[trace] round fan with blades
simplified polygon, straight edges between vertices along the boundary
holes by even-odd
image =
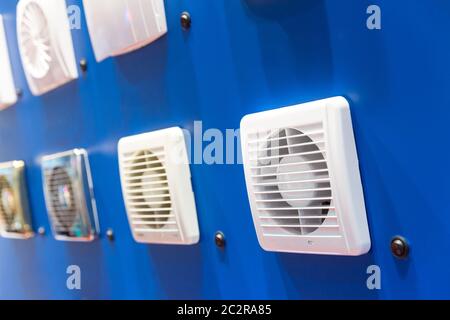
[[[259,205],[272,219],[279,227],[291,233],[305,235],[316,231],[323,223],[328,214],[331,202],[331,188],[328,173],[327,163],[324,156],[323,150],[320,146],[320,142],[315,142],[306,134],[294,128],[287,128],[270,135],[260,146],[258,152],[258,171],[256,184],[260,189]]]
[[[23,15],[20,23],[18,26],[19,30],[18,31],[22,56],[24,67],[31,76],[39,80],[48,74],[52,60],[51,44],[51,40],[48,21],[46,16],[40,5],[33,1],[27,4],[23,10]]]
[[[151,222],[148,227],[158,229],[165,227],[164,223],[168,220],[170,213],[170,194],[168,189],[166,172],[164,165],[156,155],[149,151],[143,151],[136,153],[133,163],[133,172],[129,174],[133,181],[133,186],[129,188],[135,196],[132,205],[136,209],[141,210],[145,210],[145,217],[139,218],[145,222]],[[160,224],[155,222],[161,222]]]
[[[47,181],[50,187],[50,199],[53,213],[53,217],[56,226],[61,233],[69,234],[77,220],[77,212],[74,200],[74,192],[71,178],[64,167],[54,167]]]
[[[1,220],[3,221],[5,228],[7,232],[12,232],[17,231],[20,225],[15,225],[16,207],[16,203],[13,190],[8,180],[4,176],[0,176],[0,212]]]

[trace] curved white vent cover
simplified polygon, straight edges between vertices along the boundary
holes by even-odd
[[[16,89],[14,84],[10,61],[9,54],[8,46],[5,32],[4,27],[3,18],[0,14],[0,109],[3,109],[16,103],[17,99]]]
[[[118,148],[122,191],[133,236],[137,242],[146,243],[181,244],[196,244],[199,240],[199,231],[194,196],[191,184],[191,179],[186,146],[183,132],[180,128],[176,127],[124,138],[119,141]]]
[[[277,251],[303,253],[346,255],[360,255],[368,252],[370,248],[370,239],[350,113],[348,102],[343,97],[337,97],[245,116],[241,123],[241,134],[245,176],[253,218],[260,244],[266,251]]]
[[[84,8],[91,41],[97,61],[101,61],[111,56],[121,55],[140,48],[154,41],[167,33],[167,27],[164,4],[164,0],[83,0]]]
[[[54,0],[50,1],[42,0],[20,0],[17,6],[17,32],[19,49],[26,76],[30,89],[34,95],[41,95],[62,85],[78,77],[78,73],[75,58],[70,27],[65,0]]]
[[[99,226],[88,157],[87,152],[83,149],[75,149],[73,150],[43,157],[42,162],[42,170],[44,186],[45,199],[48,213],[54,235],[57,240],[76,241],[90,241],[94,239],[99,231]]]
[[[33,236],[28,200],[27,191],[25,180],[25,163],[22,161],[11,161],[13,162],[1,163],[0,166],[0,231],[2,236],[8,238],[27,239]]]

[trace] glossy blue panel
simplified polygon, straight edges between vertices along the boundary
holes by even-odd
[[[25,92],[18,105],[0,112],[0,161],[23,159],[28,163],[27,178],[35,227],[50,228],[45,209],[39,160],[40,156],[79,147],[89,151],[102,232],[109,228],[115,229],[116,241],[112,243],[105,238],[89,244],[56,242],[49,234],[26,241],[0,239],[0,298],[56,298],[60,299],[121,298],[282,298],[450,298],[450,227],[449,140],[450,97],[447,93],[450,83],[450,39],[450,2],[443,0],[428,1],[386,0],[369,1],[315,0],[194,0],[166,1],[169,34],[153,44],[133,53],[96,64],[83,17],[81,30],[73,30],[77,59],[86,58],[90,64],[87,74],[66,86],[41,97],[33,97],[29,92],[19,58],[15,32],[15,0],[0,2],[0,13],[4,14],[17,86]],[[272,253],[264,252],[258,245],[249,209],[242,168],[238,165],[192,165],[192,172],[201,232],[201,244],[190,247],[142,245],[134,242],[130,232],[121,195],[116,148],[117,141],[121,137],[176,125],[192,130],[194,120],[203,120],[203,128],[238,128],[240,120],[246,113],[343,94],[350,100],[373,247],[370,253],[361,257],[333,257]],[[407,237],[412,247],[410,260],[396,261],[389,251],[389,239],[397,233]],[[366,27],[366,8],[374,2],[382,7],[382,31],[369,31]],[[80,265],[82,272],[82,291],[71,291],[66,288],[66,267],[72,264]],[[373,264],[380,265],[382,273],[382,291],[368,291],[366,268]],[[182,32],[178,17],[185,9],[192,13],[192,31]],[[216,230],[222,230],[228,239],[224,252],[215,247],[213,237]],[[82,5],[80,0],[70,0],[70,4]]]

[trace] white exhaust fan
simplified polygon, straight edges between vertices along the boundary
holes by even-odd
[[[31,223],[31,218],[29,212],[29,207],[24,173],[25,165],[23,161],[11,161],[13,162],[1,163],[0,166],[0,231],[2,236],[8,238],[23,239],[27,239],[33,236],[33,233]]]
[[[342,96],[269,111],[245,116],[241,123],[241,136],[244,166],[247,188],[254,222],[260,244],[266,251],[357,256],[367,253],[371,246],[350,112],[348,103]]]
[[[42,169],[46,204],[49,217],[54,235],[57,240],[74,241],[90,241],[94,239],[99,232],[99,228],[96,205],[93,192],[93,186],[87,152],[83,149],[75,149],[73,150],[43,157],[42,162]]]
[[[75,58],[66,4],[65,0],[20,0],[17,6],[17,32],[19,49],[26,76],[31,92],[35,95],[41,95],[58,87],[78,77],[78,73]]]
[[[121,55],[127,53],[145,46],[166,34],[167,28],[164,4],[164,0],[83,0],[84,8],[91,41],[97,61],[101,61],[111,56]]]
[[[16,89],[14,84],[10,61],[7,41],[5,32],[4,27],[3,18],[0,14],[0,110],[9,107],[17,102],[17,98]]]
[[[191,178],[186,146],[183,132],[179,127],[167,129],[124,138],[120,140],[118,146],[120,173],[123,195],[133,236],[137,242],[146,243],[179,244],[196,244],[199,240],[199,231],[194,196],[191,184]]]

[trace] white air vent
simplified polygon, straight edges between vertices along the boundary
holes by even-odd
[[[30,215],[24,174],[25,165],[23,161],[11,161],[13,162],[1,163],[0,166],[0,229],[2,237],[21,239],[27,239],[33,236],[33,234]]]
[[[95,199],[94,198],[92,181],[87,152],[82,149],[76,149],[74,150],[43,157],[42,162],[42,168],[46,205],[53,232],[57,240],[78,241],[92,241],[98,233],[99,229]]]
[[[7,41],[2,17],[0,14],[0,109],[3,109],[16,103],[17,99],[16,89],[14,84],[10,61]]]
[[[62,85],[78,77],[77,69],[71,35],[70,27],[65,0],[54,0],[50,1],[42,0],[20,0],[17,6],[17,32],[19,48],[23,66],[30,89],[34,95],[41,95]]]
[[[350,112],[348,102],[342,97],[328,99],[245,116],[241,123],[241,136],[245,175],[252,213],[259,241],[264,250],[303,253],[347,255],[360,255],[368,252],[370,248],[370,239],[366,215]]]
[[[97,61],[101,61],[111,56],[121,55],[140,48],[156,40],[167,32],[167,28],[164,4],[164,0],[83,0],[84,7],[91,41]]]
[[[172,128],[120,139],[118,147],[120,171],[123,195],[133,236],[137,242],[148,243],[183,244],[196,244],[199,240],[199,231],[194,196],[191,184],[191,179],[186,146],[183,131],[179,128]]]

